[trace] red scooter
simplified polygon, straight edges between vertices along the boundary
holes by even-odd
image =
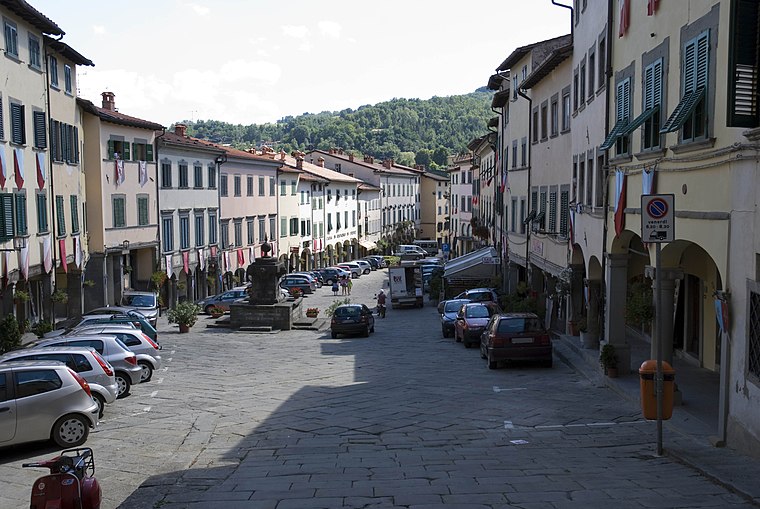
[[[61,455],[46,461],[22,464],[23,468],[48,468],[51,473],[37,479],[33,485],[31,497],[31,509],[100,509],[102,494],[100,486],[94,475],[95,469],[93,452],[91,448],[81,448],[63,451]]]

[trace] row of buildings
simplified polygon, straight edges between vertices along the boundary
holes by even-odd
[[[336,150],[288,154],[269,149],[244,151],[187,136],[186,125],[178,124],[169,129],[157,122],[131,116],[117,110],[114,92],[104,92],[99,105],[77,96],[77,67],[95,64],[64,42],[64,30],[23,0],[1,0],[0,5],[4,27],[4,58],[0,59],[0,71],[6,76],[0,95],[0,237],[1,301],[3,311],[35,322],[119,302],[124,289],[160,289],[165,306],[182,299],[195,300],[247,281],[251,262],[260,255],[265,240],[273,246],[272,253],[294,271],[330,265],[421,236],[434,239],[446,237],[447,175]]]
[[[526,284],[554,328],[569,331],[578,323],[614,346],[622,366],[630,365],[630,336],[638,334],[663,342],[666,361],[677,357],[719,377],[717,441],[760,452],[760,246],[758,206],[760,117],[758,86],[760,1],[752,0],[688,0],[673,2],[616,0],[605,2],[578,0],[567,6],[571,33],[513,49],[497,67],[488,84],[494,93],[492,106],[496,115],[488,124],[489,132],[469,145],[472,153],[452,166],[452,246],[463,252],[488,243],[501,253],[507,291]],[[642,195],[673,194],[675,206],[675,241],[662,246],[660,268],[656,272],[654,239],[641,237]],[[661,288],[660,331],[652,331],[652,285],[659,278]],[[502,26],[508,32],[510,23],[525,24],[526,20],[514,17]]]

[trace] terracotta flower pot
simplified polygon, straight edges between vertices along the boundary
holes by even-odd
[[[190,329],[191,328],[187,325],[183,324],[179,324],[179,332],[182,333],[188,333]]]

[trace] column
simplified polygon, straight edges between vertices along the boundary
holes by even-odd
[[[655,313],[659,313],[660,319],[660,331],[653,331],[653,340],[651,343],[650,358],[655,360],[657,353],[657,347],[658,341],[662,340],[663,348],[663,360],[673,366],[673,342],[674,320],[675,304],[674,300],[675,294],[675,280],[683,279],[684,275],[682,270],[674,268],[661,267],[659,276],[661,277],[660,286],[661,295],[660,302],[660,309],[655,309]],[[655,267],[647,266],[644,273],[653,280],[653,291],[656,290],[656,275]],[[657,297],[653,294],[653,300]]]
[[[570,304],[571,308],[568,312],[568,320],[577,322],[582,317],[584,304],[584,280],[583,275],[585,271],[583,265],[579,264],[571,264],[570,289]]]
[[[600,310],[599,306],[600,302],[602,288],[601,287],[601,280],[595,279],[587,279],[586,284],[588,291],[587,314],[587,320],[588,332],[594,337],[598,338],[601,324],[600,321]]]
[[[630,347],[627,343],[625,317],[627,289],[627,276],[628,254],[607,254],[606,305],[604,327],[604,340],[615,347],[618,360],[618,368],[621,374],[629,374],[630,366]]]

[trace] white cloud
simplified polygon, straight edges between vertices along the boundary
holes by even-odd
[[[301,25],[283,25],[281,28],[284,35],[290,37],[299,39],[303,39],[310,35],[310,31],[308,27]]]
[[[304,52],[309,52],[312,50],[313,46],[311,42],[309,41],[304,41],[298,46],[298,50]]]
[[[101,35],[106,33],[106,30],[104,26],[100,25],[93,25],[92,28],[94,34]]]
[[[318,27],[321,34],[326,37],[337,39],[339,39],[341,35],[342,27],[339,23],[327,20],[318,22]]]

